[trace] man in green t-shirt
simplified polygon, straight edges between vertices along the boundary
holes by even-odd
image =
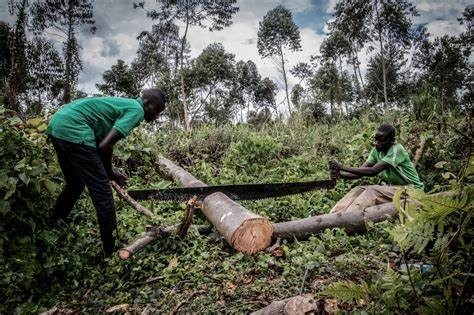
[[[113,147],[119,140],[129,135],[131,131],[143,121],[150,122],[154,121],[165,108],[165,98],[162,92],[156,89],[149,89],[142,92],[142,96],[136,99],[113,97],[96,97],[79,99],[65,105],[54,114],[50,121],[46,131],[55,149],[61,169],[65,179],[65,186],[57,200],[50,220],[52,225],[57,225],[60,220],[65,220],[86,186],[96,210],[104,252],[108,257],[115,251],[115,240],[113,233],[116,228],[116,217],[113,196],[108,180],[113,180],[124,186],[127,178],[112,166]]]
[[[395,138],[396,132],[394,127],[388,124],[382,124],[377,130],[375,136],[375,146],[370,153],[366,162],[360,167],[351,167],[345,166],[336,161],[330,161],[330,167],[332,172],[339,173],[340,177],[348,179],[355,179],[366,176],[374,176],[380,173],[389,185],[381,185],[359,186],[354,188],[333,207],[331,212],[362,211],[366,208],[375,205],[391,202],[395,191],[401,186],[412,186],[422,190],[424,189],[424,185],[420,180],[414,166],[409,157],[408,153],[401,144],[395,143]]]

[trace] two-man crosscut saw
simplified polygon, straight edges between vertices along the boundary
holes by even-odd
[[[226,185],[195,187],[161,189],[156,189],[134,190],[128,191],[129,195],[136,200],[151,200],[186,201],[196,196],[197,200],[202,200],[209,195],[218,192],[223,193],[233,200],[254,200],[298,194],[319,189],[333,189],[336,183],[334,178],[329,180],[311,181],[303,182],[248,184]]]

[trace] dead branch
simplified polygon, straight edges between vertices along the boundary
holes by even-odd
[[[154,216],[154,215],[151,211],[140,204],[138,202],[128,195],[129,194],[114,181],[110,181],[112,186],[119,196],[135,209],[139,212],[150,218]]]

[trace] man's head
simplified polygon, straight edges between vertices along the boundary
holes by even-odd
[[[393,144],[395,140],[396,131],[394,127],[389,124],[382,124],[376,131],[374,138],[374,144],[376,148],[377,151],[383,152],[387,152],[388,150]]]
[[[156,89],[147,89],[142,91],[142,96],[144,113],[144,117],[145,121],[150,122],[156,120],[158,116],[165,108],[166,100],[164,94],[160,90]]]

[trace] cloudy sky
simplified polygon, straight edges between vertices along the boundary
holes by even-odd
[[[269,77],[279,84],[283,84],[272,60],[263,60],[257,53],[256,42],[259,22],[267,12],[279,4],[283,4],[292,11],[296,23],[300,29],[302,45],[302,51],[287,54],[287,60],[290,66],[302,61],[309,61],[309,56],[318,52],[321,43],[325,36],[326,23],[331,17],[336,0],[286,0],[282,1],[264,0],[240,0],[236,3],[240,8],[239,12],[234,16],[232,26],[218,32],[210,32],[205,29],[194,27],[189,30],[188,37],[191,47],[191,54],[194,58],[209,44],[215,42],[222,42],[226,50],[236,55],[236,60],[251,60],[255,62],[261,74]],[[134,59],[137,48],[137,35],[144,30],[150,30],[153,22],[145,16],[144,10],[133,9],[133,0],[96,0],[94,4],[94,16],[97,28],[97,32],[93,35],[85,31],[80,33],[79,40],[83,48],[81,52],[84,68],[79,80],[79,89],[92,93],[96,91],[95,84],[101,81],[101,74],[119,59],[125,60],[128,64]],[[413,1],[421,15],[413,20],[417,24],[425,24],[432,37],[447,34],[458,34],[464,30],[456,20],[460,16],[467,5],[472,4],[472,0],[418,0]],[[12,23],[12,17],[8,15],[7,0],[0,0],[0,19]],[[147,0],[145,4],[149,7],[157,6],[155,0]],[[296,82],[296,78],[289,77],[291,87]],[[361,62],[368,59],[361,56]],[[282,99],[282,93],[277,96]]]

